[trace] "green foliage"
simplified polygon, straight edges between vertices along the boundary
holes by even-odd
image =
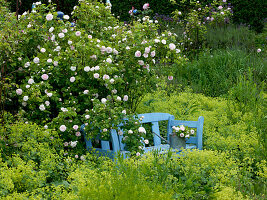
[[[171,15],[171,14],[175,9],[178,6],[173,6],[169,0],[163,0],[159,2],[160,1],[154,0],[147,1],[145,0],[127,0],[121,1],[117,0],[113,0],[111,1],[112,5],[112,12],[115,16],[119,16],[121,21],[130,21],[131,16],[130,16],[129,12],[132,8],[133,7],[138,10],[143,10],[143,6],[145,3],[149,3],[149,7],[154,11],[152,15],[157,13],[160,14]]]
[[[176,84],[180,84],[184,87],[188,85],[193,88],[194,92],[200,92],[206,95],[211,96],[221,96],[227,94],[229,89],[233,87],[238,81],[238,76],[249,73],[250,68],[253,72],[253,81],[259,85],[264,81],[266,72],[266,59],[264,59],[264,55],[253,52],[251,53],[246,53],[240,50],[216,50],[212,52],[204,52],[196,59],[191,62],[189,62],[183,67],[179,67],[173,68],[174,72],[174,79]]]
[[[7,199],[206,199],[263,199],[266,192],[266,96],[265,90],[266,62],[265,55],[266,33],[256,35],[244,27],[225,26],[223,22],[226,14],[230,14],[230,10],[220,1],[194,1],[181,0],[172,6],[169,1],[121,1],[111,0],[113,12],[126,19],[132,6],[141,11],[144,3],[149,3],[155,14],[159,11],[166,14],[176,9],[177,16],[182,22],[177,28],[177,34],[163,28],[149,17],[141,18],[125,26],[110,13],[110,6],[95,0],[80,1],[79,5],[73,9],[72,0],[64,1],[52,1],[58,5],[38,5],[34,12],[26,12],[16,20],[15,14],[10,14],[4,3],[0,0],[0,47],[1,77],[5,81],[1,83],[1,100],[5,98],[5,106],[14,112],[20,107],[19,115],[14,116],[4,113],[0,128],[0,198]],[[165,155],[160,155],[156,152],[124,160],[121,156],[114,162],[105,158],[98,158],[88,153],[85,155],[84,142],[78,129],[80,125],[85,123],[87,136],[95,137],[101,132],[104,139],[109,139],[109,131],[135,110],[139,113],[154,112],[166,112],[174,115],[176,119],[187,120],[195,120],[201,115],[205,117],[203,141],[205,150],[184,151],[179,157],[169,152]],[[145,124],[146,134],[140,129],[140,124],[133,118],[129,118],[124,127],[124,142],[133,155],[139,152],[145,138],[152,142],[153,135]],[[180,51],[191,53],[201,45],[212,49],[204,51],[194,60],[185,63],[186,59]],[[58,20],[56,11],[64,7],[76,22],[76,26],[72,27],[66,16],[65,20]],[[25,5],[31,6],[32,1],[23,1],[20,10],[21,15]],[[48,13],[53,15],[53,20],[46,20]],[[147,93],[156,87],[159,89],[154,93]],[[214,3],[209,8],[205,3]],[[192,92],[203,93],[214,98]],[[209,21],[207,16],[215,18]],[[219,49],[227,47],[231,48],[226,50]],[[165,82],[167,75],[169,80]],[[138,105],[144,95],[142,102]]]
[[[246,191],[247,198],[257,194],[253,193],[254,183],[264,184],[266,176],[266,161],[262,160],[255,156],[254,149],[259,147],[255,137],[245,137],[239,138],[247,129],[242,127],[246,124],[227,125],[230,120],[222,114],[227,106],[226,101],[221,99],[213,99],[188,92],[178,95],[168,100],[168,104],[160,107],[161,103],[156,106],[164,113],[164,107],[170,111],[174,101],[179,105],[179,101],[188,102],[198,100],[200,107],[200,112],[205,118],[205,147],[212,149],[220,146],[225,148],[217,148],[224,152],[209,150],[200,151],[196,150],[183,152],[180,156],[175,155],[170,152],[166,155],[158,155],[157,151],[137,158],[125,159],[119,157],[114,161],[104,159],[96,159],[87,153],[82,162],[69,157],[64,157],[60,151],[63,140],[58,140],[56,132],[42,129],[35,125],[21,123],[9,124],[1,128],[1,142],[3,139],[10,151],[1,151],[0,164],[0,197],[6,199],[18,199],[22,197],[30,199],[37,199],[41,198],[48,199],[122,199],[127,198],[134,199],[138,198],[155,199],[201,199],[222,198],[223,194],[235,199],[242,199],[246,197],[235,190]],[[243,156],[243,160],[233,148],[237,143]],[[233,130],[239,130],[235,134],[235,140],[223,140],[233,135]],[[219,122],[224,128],[216,128]],[[224,133],[228,128],[231,133]],[[194,116],[187,117],[193,121]],[[258,195],[262,190],[257,191]],[[160,94],[161,98],[165,94]],[[200,115],[196,112],[195,116]],[[215,138],[219,139],[213,142]]]
[[[13,17],[11,22],[6,21],[8,29],[2,32],[7,40],[7,47],[0,45],[1,61],[5,62],[7,73],[18,86],[8,93],[8,97],[12,102],[21,104],[19,111],[26,121],[31,121],[52,129],[60,131],[60,137],[64,139],[65,145],[70,150],[83,148],[80,137],[79,127],[86,123],[86,131],[89,137],[96,137],[100,133],[105,139],[109,139],[110,130],[120,124],[127,115],[131,116],[143,95],[153,89],[156,81],[155,77],[156,61],[165,65],[163,72],[169,70],[166,63],[182,64],[186,59],[175,51],[176,36],[170,32],[164,32],[160,36],[157,31],[157,25],[147,17],[140,21],[135,21],[129,26],[125,26],[113,17],[110,11],[110,5],[101,3],[95,0],[80,1],[73,11],[73,15],[77,20],[74,28],[68,20],[69,16],[65,15],[63,20],[58,20],[55,5],[51,4],[47,6],[37,2],[35,7],[30,13],[26,12],[16,21]],[[15,107],[10,106],[14,113]],[[10,33],[14,37],[7,37]]]
[[[182,0],[178,2],[181,7],[180,10],[176,9],[173,13],[174,17],[178,22],[177,22],[183,30],[182,40],[181,41],[184,45],[185,50],[190,54],[197,52],[201,49],[206,39],[207,29],[207,25],[212,26],[222,26],[225,24],[225,20],[231,16],[231,8],[229,8],[225,2],[214,0],[208,5],[203,4],[203,2],[195,1]],[[172,2],[176,3],[175,1]]]
[[[255,51],[256,47],[257,48],[255,45],[255,40],[256,34],[252,31],[248,29],[250,28],[243,26],[238,26],[230,24],[222,27],[216,26],[214,27],[208,26],[206,41],[206,42],[205,46],[209,48],[214,50],[217,49],[243,49],[247,51]]]
[[[139,113],[154,112],[166,112],[172,114],[182,120],[196,120],[200,115],[205,117],[203,137],[204,149],[216,150],[230,153],[231,157],[238,162],[242,171],[240,174],[239,181],[237,181],[235,186],[240,190],[249,191],[245,194],[250,195],[253,193],[259,194],[265,191],[263,187],[260,191],[258,188],[258,184],[262,184],[262,179],[256,175],[261,170],[257,166],[261,161],[265,159],[266,151],[266,137],[263,133],[265,129],[263,125],[266,111],[264,102],[261,100],[257,101],[257,108],[246,109],[242,111],[238,109],[238,103],[222,98],[212,98],[197,94],[193,94],[192,91],[188,90],[189,91],[177,94],[173,93],[169,98],[167,92],[159,91],[154,94],[148,94],[140,105],[137,110]],[[188,105],[188,108],[196,103],[197,101],[197,112],[194,112],[190,115],[181,115],[179,111],[184,109],[184,105]],[[256,97],[251,96],[252,106]],[[145,102],[149,101],[153,99],[148,107]],[[248,84],[250,88],[255,86]],[[260,127],[257,123],[261,123]]]
[[[73,7],[77,5],[78,4],[78,0],[52,0],[51,2],[57,5],[56,6],[57,11],[61,11],[65,13],[66,14],[70,15],[73,10]],[[32,9],[32,4],[39,1],[33,0],[19,0],[19,14],[21,14]],[[10,4],[10,9],[12,12],[16,12],[16,0],[9,0]],[[48,0],[42,0],[41,2],[46,5],[48,4]]]
[[[238,24],[243,23],[251,26],[251,28],[258,32],[262,32],[264,27],[264,18],[266,17],[267,13],[266,9],[261,9],[267,6],[267,2],[264,0],[256,0],[252,1],[248,0],[231,0],[231,5],[232,3],[234,13],[233,18],[234,22]]]
[[[104,165],[97,170],[90,169],[86,166],[82,166],[77,170],[69,176],[71,193],[72,198],[68,198],[71,199],[79,198],[86,199],[136,199],[140,198],[151,199],[171,199],[172,193],[168,191],[164,191],[159,183],[154,182],[150,183],[147,182],[147,177],[142,175],[138,169],[135,162],[129,161],[135,166],[131,166],[124,172],[119,169],[112,163],[104,163]],[[61,196],[70,196],[65,193]]]

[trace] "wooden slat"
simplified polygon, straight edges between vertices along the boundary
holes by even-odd
[[[110,148],[109,141],[107,141],[101,140],[101,149],[104,150],[110,150]]]
[[[112,129],[111,132],[111,140],[114,153],[118,152],[120,149],[120,147],[118,135],[116,130],[114,129]]]
[[[182,125],[187,126],[191,128],[197,128],[198,124],[198,121],[190,121],[176,120],[172,120],[170,124],[171,128],[173,126],[177,126]]]
[[[157,122],[152,122],[152,132],[154,132],[159,135],[160,135],[159,127],[159,123]],[[161,140],[159,136],[158,138],[158,136],[154,134],[153,136],[154,146],[157,146],[161,144]]]
[[[172,133],[172,126],[170,124],[171,121],[174,120],[174,116],[172,115],[168,118],[167,131],[167,140],[170,141],[169,138],[169,134]]]
[[[139,114],[138,117],[139,118],[143,116],[144,116],[143,120],[140,122],[143,123],[157,122],[161,121],[168,120],[170,116],[172,116],[171,114],[165,113],[146,113],[142,114]]]
[[[203,134],[204,118],[205,117],[201,116],[198,118],[197,134],[198,141],[197,142],[197,148],[201,150],[202,150],[203,140],[202,142]]]
[[[197,141],[197,139],[199,138],[195,137],[190,137],[186,142],[186,143],[197,144],[198,139]]]
[[[92,143],[91,139],[87,138],[86,135],[85,130],[84,132],[85,124],[83,124],[80,129],[80,131],[83,135],[85,140],[86,145],[86,149],[88,150],[92,148]]]

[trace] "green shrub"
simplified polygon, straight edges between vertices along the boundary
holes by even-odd
[[[0,149],[2,165],[1,169],[0,188],[0,196],[6,196],[7,194],[16,193],[30,192],[40,187],[44,187],[51,182],[59,181],[63,178],[60,170],[62,170],[61,164],[63,164],[62,160],[63,150],[63,142],[58,137],[57,133],[50,130],[45,130],[34,124],[26,124],[22,122],[19,122],[12,124],[6,122],[5,125],[0,127],[0,139],[1,149]]]
[[[81,124],[86,124],[85,131],[88,137],[98,136],[100,128],[103,138],[107,140],[110,138],[109,131],[121,122],[126,115],[131,116],[143,95],[154,88],[156,80],[154,70],[156,62],[165,63],[182,63],[186,60],[176,50],[176,36],[169,32],[159,35],[157,31],[157,25],[146,18],[142,22],[136,21],[130,26],[125,26],[112,16],[109,6],[94,0],[80,1],[72,14],[77,20],[74,28],[68,20],[68,15],[62,20],[57,20],[57,14],[53,5],[37,5],[33,12],[22,15],[18,21],[13,19],[14,27],[8,21],[4,22],[10,27],[6,35],[14,33],[14,42],[8,41],[11,45],[4,49],[0,44],[1,60],[6,62],[8,76],[16,75],[12,80],[17,83],[19,89],[15,88],[9,94],[12,103],[12,98],[19,101],[19,109],[17,105],[10,108],[15,112],[17,108],[25,119],[59,131],[61,137],[70,151],[83,150],[80,130]],[[137,142],[140,143],[141,137]]]
[[[267,13],[266,9],[261,9],[267,6],[267,2],[264,0],[252,0],[254,1],[246,0],[230,0],[231,3],[233,7],[233,13],[234,11],[233,19],[235,23],[239,24],[241,23],[246,24],[251,26],[251,28],[258,32],[262,32],[262,31],[264,27],[264,18],[266,17]]]
[[[194,151],[187,152],[182,156],[176,158],[174,154],[171,160],[170,156],[160,156],[155,152],[147,155],[138,159],[118,159],[114,164],[108,161],[102,163],[96,170],[85,165],[82,165],[69,176],[68,180],[70,184],[68,191],[61,187],[57,187],[58,191],[63,191],[60,197],[70,197],[67,199],[75,199],[79,198],[84,199],[136,199],[140,198],[151,199],[207,199],[211,198],[216,191],[220,191],[223,187],[230,186],[237,180],[238,166],[227,154],[209,151]]]
[[[77,5],[78,5],[78,0],[52,0],[52,3],[56,4],[57,11],[61,11],[65,13],[66,14],[70,15],[73,10],[73,7]],[[19,3],[19,14],[23,14],[26,10],[27,11],[31,10],[33,2],[34,3],[38,1],[34,0],[24,0],[20,2]],[[9,0],[10,4],[10,8],[12,12],[16,12],[16,0]],[[48,0],[42,0],[41,2],[44,4],[48,4]]]
[[[149,6],[153,11],[154,16],[156,13],[160,14],[169,15],[170,17],[171,13],[178,7],[176,5],[172,5],[170,1],[168,0],[163,0],[159,2],[160,1],[154,0],[147,1],[145,0],[126,0],[122,1],[116,0],[111,0],[112,6],[112,14],[113,12],[115,16],[120,16],[120,19],[123,21],[129,21],[130,19],[129,10],[133,9],[131,8],[133,7],[138,10],[143,10],[143,6],[145,3],[149,3]]]

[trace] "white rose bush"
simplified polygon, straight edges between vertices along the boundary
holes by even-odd
[[[25,48],[23,39],[31,40],[32,51],[20,52],[21,61],[17,65],[22,69],[17,88],[14,88],[13,97],[18,99],[20,107],[20,112],[25,120],[34,122],[59,132],[64,141],[65,150],[79,155],[79,150],[84,149],[80,130],[81,125],[85,124],[86,138],[93,138],[100,135],[102,139],[109,140],[111,128],[121,133],[118,125],[123,124],[124,142],[134,154],[143,152],[141,146],[148,142],[145,131],[138,131],[140,127],[139,120],[134,117],[134,112],[141,99],[147,92],[156,87],[158,64],[182,64],[187,59],[181,55],[175,34],[163,33],[159,35],[157,31],[157,24],[150,21],[133,21],[131,25],[123,25],[111,15],[109,6],[92,0],[83,1],[74,9],[72,18],[77,19],[74,27],[68,20],[72,17],[63,17],[63,20],[58,20],[54,5],[37,5],[35,11],[20,18],[20,28],[23,32],[18,40],[22,42],[20,48]],[[167,75],[172,72],[166,66]],[[162,74],[164,72],[161,65]]]

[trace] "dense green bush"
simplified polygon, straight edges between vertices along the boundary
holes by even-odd
[[[250,25],[252,29],[253,29],[258,32],[262,32],[264,27],[264,21],[267,15],[267,10],[265,9],[267,5],[267,2],[264,0],[252,0],[254,1],[248,0],[230,0],[231,4],[232,4],[234,13],[233,18],[234,22],[238,24],[242,23],[243,24]]]
[[[149,3],[150,8],[153,10],[153,17],[156,13],[161,14],[163,14],[167,16],[171,16],[171,14],[177,7],[177,6],[170,4],[172,3],[168,0],[164,0],[160,1],[154,0],[146,1],[148,0],[126,0],[122,1],[118,0],[111,0],[112,6],[112,14],[113,12],[115,16],[120,16],[120,19],[124,21],[129,21],[130,19],[129,10],[133,9],[131,8],[133,7],[138,10],[143,10],[143,6],[145,3]]]
[[[62,11],[66,14],[70,15],[73,10],[73,7],[77,5],[78,5],[78,0],[52,0],[51,2],[57,5],[56,6],[57,11]],[[19,3],[19,14],[23,14],[26,11],[28,11],[32,9],[32,4],[39,1],[35,0],[18,0]],[[9,0],[10,3],[10,7],[12,12],[16,12],[16,2],[17,0]],[[47,4],[48,4],[49,0],[41,0],[42,3]]]
[[[186,60],[177,49],[176,36],[170,32],[165,32],[159,35],[157,31],[157,24],[147,18],[142,21],[134,21],[131,26],[126,26],[111,15],[110,6],[94,0],[81,1],[72,14],[77,20],[74,28],[68,20],[70,16],[64,15],[64,20],[59,20],[53,4],[46,6],[40,3],[36,4],[36,8],[31,13],[25,12],[18,20],[4,21],[8,29],[1,32],[8,38],[7,47],[0,45],[0,60],[6,64],[7,73],[18,86],[8,93],[9,100],[15,104],[19,103],[19,111],[25,119],[55,130],[59,131],[61,137],[70,151],[82,149],[80,128],[82,124],[86,124],[85,131],[89,137],[96,137],[101,129],[101,136],[106,140],[110,139],[109,130],[116,127],[127,115],[131,116],[143,95],[155,87],[156,78],[155,73],[156,63],[175,63],[179,65]],[[138,148],[141,144],[141,138],[135,141],[140,144],[135,146],[136,151],[142,151]],[[10,106],[16,113],[17,106]],[[8,37],[9,33],[14,37]],[[165,69],[169,69],[166,65]]]
[[[44,187],[51,182],[60,180],[62,178],[60,172],[61,168],[59,160],[63,159],[59,156],[61,151],[63,150],[63,142],[58,137],[57,133],[49,130],[45,130],[33,124],[26,124],[22,122],[11,123],[6,121],[5,125],[0,127],[0,143],[1,147],[0,152],[1,173],[0,184],[0,197],[2,197],[12,193],[18,193],[31,192],[37,188]]]
[[[231,4],[233,7],[234,12],[233,19],[235,23],[239,24],[241,23],[249,25],[258,32],[262,32],[264,25],[264,17],[266,17],[266,9],[261,9],[266,7],[266,0],[228,0],[227,2]],[[112,11],[116,16],[120,16],[121,20],[126,21],[130,21],[130,16],[128,11],[132,9],[132,6],[139,10],[141,10],[144,3],[149,3],[155,14],[163,14],[167,16],[171,16],[173,11],[177,9],[182,11],[182,7],[178,3],[182,0],[177,0],[178,5],[174,5],[168,0],[161,1],[160,3],[156,0],[147,1],[143,0],[135,0],[131,1],[129,0],[123,1],[115,0],[111,0],[112,6],[113,4]],[[78,0],[52,0],[53,3],[57,4],[57,10],[62,10],[65,14],[69,14],[73,11],[73,7],[78,4]],[[34,0],[23,0],[19,6],[19,13],[21,14],[26,11],[31,9],[32,3],[37,2]],[[16,0],[11,0],[10,3],[11,10],[14,12],[16,11]],[[199,2],[203,5],[209,4],[213,0],[206,0]],[[43,0],[42,3],[47,3],[49,0]],[[102,1],[105,2],[105,0]]]

